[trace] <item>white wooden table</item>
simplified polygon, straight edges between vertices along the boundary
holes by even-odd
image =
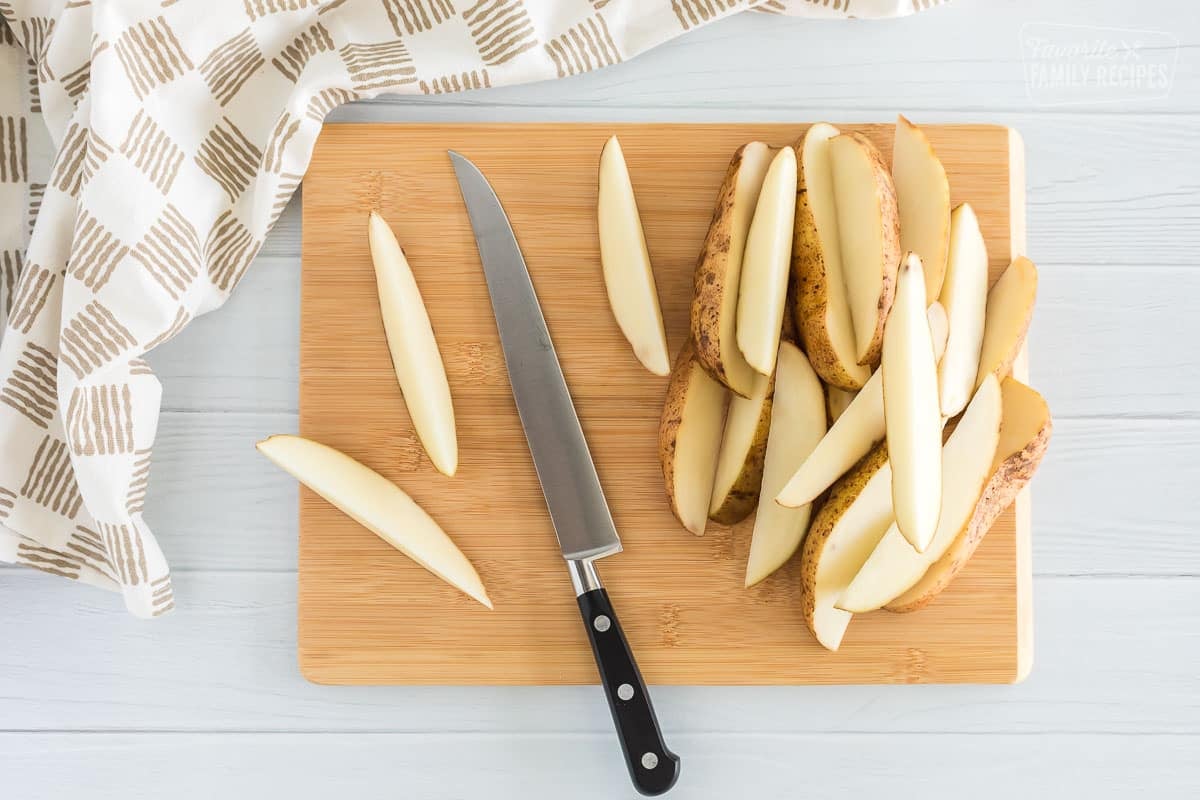
[[[388,99],[341,109],[333,119],[419,121],[652,120],[888,121],[901,110],[919,122],[982,121],[1015,126],[1027,144],[1029,248],[1043,275],[1032,345],[1034,382],[1049,398],[1057,429],[1035,491],[1036,649],[1033,677],[1018,687],[659,688],[654,695],[671,744],[685,759],[676,797],[913,797],[1196,797],[1200,782],[1200,328],[1193,304],[1200,291],[1200,25],[1191,2],[958,0],[950,7],[887,23],[815,23],[749,14],[712,26],[627,63],[576,79],[433,99]],[[153,624],[130,619],[114,596],[23,570],[0,570],[0,796],[9,800],[79,797],[610,798],[632,796],[598,688],[332,688],[306,684],[295,667],[296,486],[252,450],[256,438],[296,429],[300,203],[293,202],[231,302],[152,355],[166,388],[147,515],[174,567],[178,611]],[[1113,104],[1037,108],[1027,93],[1018,36],[1025,22],[1085,22],[1097,25],[1173,32],[1181,45],[1170,97],[1139,96]]]

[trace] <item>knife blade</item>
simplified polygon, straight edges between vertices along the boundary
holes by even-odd
[[[582,616],[632,780],[641,793],[655,796],[669,790],[678,778],[680,758],[667,749],[644,682],[593,561],[621,551],[621,545],[526,264],[506,213],[486,177],[469,159],[453,151],[448,151],[470,219],[491,301],[517,409],[562,553],[566,559]]]
[[[516,405],[563,555],[567,559],[598,558],[621,551],[621,545],[524,259],[507,218],[490,184],[474,165],[456,153],[451,154],[482,261]]]

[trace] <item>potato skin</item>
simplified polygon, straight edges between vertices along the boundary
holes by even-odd
[[[903,613],[916,611],[926,606],[951,583],[953,579],[966,565],[996,520],[1015,500],[1020,492],[1030,481],[1045,454],[1052,434],[1053,423],[1047,412],[1045,423],[1024,446],[1004,459],[990,476],[972,515],[947,552],[927,570],[924,576],[911,588],[884,607],[888,611]]]
[[[797,317],[796,312],[799,287],[799,280],[795,270],[791,269],[789,273],[787,291],[785,298],[784,311],[781,328],[781,342],[786,342],[794,345],[803,350],[796,321]]]
[[[815,220],[808,202],[808,193],[804,183],[803,160],[799,159],[798,189],[792,251],[793,301],[793,323],[802,346],[818,376],[827,384],[854,392],[864,385],[866,378],[850,374],[837,354],[830,337],[826,322],[828,311],[828,274]]]
[[[894,298],[898,271],[902,255],[900,245],[899,212],[895,186],[889,169],[877,147],[864,135],[857,131],[841,134],[859,142],[870,158],[881,218],[883,251],[880,267],[882,271],[882,284],[877,306],[876,327],[872,334],[870,345],[858,364],[873,368],[880,363],[884,325]],[[938,298],[926,298],[928,303]]]
[[[676,503],[674,488],[675,453],[679,429],[681,424],[693,367],[698,364],[694,344],[689,338],[676,357],[669,379],[659,429],[659,458],[663,473],[666,492],[672,512],[682,522]]]
[[[754,434],[754,439],[743,463],[741,471],[720,507],[709,515],[710,519],[721,524],[732,525],[741,521],[754,511],[759,502],[771,418],[774,389],[774,375],[772,375],[767,396],[763,403]]]
[[[731,390],[745,397],[745,387],[733,386],[734,381],[727,370],[719,332],[723,297],[726,290],[726,263],[731,244],[734,215],[733,211],[739,173],[742,167],[746,145],[742,145],[735,153],[731,160],[717,198],[712,218],[694,270],[694,290],[690,314],[690,329],[696,357],[705,370],[717,380]]]
[[[793,145],[797,152],[797,196],[791,261],[793,321],[798,339],[812,366],[824,383],[850,391],[856,391],[864,385],[869,375],[869,370],[847,368],[859,365],[846,363],[838,356],[827,325],[829,310],[829,276],[823,247],[809,200],[808,180],[804,168],[804,136]]]
[[[888,461],[888,451],[885,442],[880,442],[830,488],[827,498],[813,518],[804,540],[801,552],[800,571],[801,590],[800,595],[801,612],[806,624],[815,637],[817,636],[814,623],[817,569],[825,546],[836,525],[847,509],[859,496],[870,480]]]

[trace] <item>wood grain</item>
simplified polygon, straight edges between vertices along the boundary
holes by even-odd
[[[128,619],[107,594],[27,570],[0,571],[0,608],[4,609],[6,641],[21,643],[0,653],[0,730],[301,731],[538,733],[603,732],[615,748],[607,706],[595,686],[498,687],[318,686],[305,681],[296,669],[296,573],[187,571],[174,573],[180,605],[153,627]],[[701,733],[874,732],[893,734],[952,732],[956,733],[1200,734],[1200,580],[1192,578],[1037,577],[1036,581],[1038,666],[1019,688],[1002,685],[658,687],[653,697],[668,731]],[[535,774],[533,765],[514,765],[514,770]],[[70,642],[71,659],[62,658],[63,642]],[[242,528],[244,539],[256,536],[250,527]]]
[[[895,794],[899,785],[928,798],[1042,796],[1126,798],[1153,785],[1158,797],[1193,797],[1200,775],[1200,507],[1192,498],[1200,473],[1200,351],[1177,344],[1198,330],[1186,298],[1200,293],[1197,135],[1199,29],[1191,3],[1114,1],[955,3],[894,22],[825,23],[746,13],[681,37],[627,63],[567,80],[439,97],[388,96],[335,110],[333,119],[360,122],[886,120],[902,109],[920,123],[988,120],[1020,129],[1029,150],[1030,254],[1043,271],[1032,345],[1034,380],[1056,412],[1055,443],[1036,481],[1037,667],[1022,686],[662,687],[655,694],[661,717],[688,764],[679,797],[740,797],[747,789],[787,796],[801,786],[832,796]],[[150,625],[131,620],[114,596],[25,570],[0,568],[0,725],[4,794],[24,798],[141,798],[263,795],[387,797],[403,791],[426,798],[482,796],[561,797],[568,780],[577,799],[629,796],[604,702],[593,687],[321,687],[305,683],[295,670],[296,483],[253,454],[254,439],[297,427],[300,211],[298,196],[229,303],[150,355],[165,388],[147,516],[171,563],[181,601],[175,613]],[[1180,39],[1179,73],[1169,98],[1065,109],[1030,109],[1017,42],[1021,25],[1031,21],[1076,23],[1085,16],[1091,24],[1174,32]],[[217,768],[196,771],[197,756]]]
[[[741,589],[749,528],[712,526],[703,540],[685,534],[667,509],[654,447],[664,382],[638,366],[612,320],[599,270],[594,218],[596,158],[612,125],[331,126],[321,134],[306,181],[304,205],[300,433],[343,450],[396,480],[443,525],[480,569],[497,609],[489,614],[306,491],[301,496],[299,663],[306,677],[324,683],[592,683],[596,676],[509,389],[475,245],[444,150],[455,148],[477,161],[503,200],[521,244],[627,552],[601,566],[648,681],[656,683],[720,684],[900,682],[1007,682],[1021,677],[1017,566],[1023,542],[1006,513],[954,586],[927,611],[903,619],[881,612],[855,621],[839,654],[827,654],[810,638],[797,613],[795,563],[752,590]],[[684,337],[693,263],[729,153],[754,137],[778,144],[795,140],[804,125],[617,125],[635,184],[670,341],[676,349]],[[383,212],[408,252],[444,353],[458,418],[461,467],[452,481],[435,474],[412,432],[386,352],[363,229],[369,208]],[[988,242],[993,278],[1006,266],[1022,229],[1009,219],[1024,176],[1010,173],[1010,132],[996,126],[934,126],[927,130],[949,173],[955,202],[971,199]],[[868,134],[889,154],[892,127],[850,126]]]
[[[170,797],[185,800],[286,794],[292,800],[323,800],[334,795],[374,800],[396,796],[396,775],[404,777],[403,790],[424,800],[459,800],[466,797],[559,797],[567,785],[576,799],[633,797],[626,775],[612,766],[620,760],[611,734],[491,735],[473,733],[419,734],[174,734],[100,733],[74,737],[57,733],[0,734],[0,749],[15,767],[6,778],[5,789],[21,800],[54,800],[78,795],[82,786],[94,800],[162,797],[164,775],[171,775]],[[958,798],[967,785],[973,800],[1010,800],[1014,797],[1085,797],[1089,800],[1125,800],[1153,786],[1156,800],[1193,798],[1200,757],[1200,737],[1173,735],[1147,737],[1115,735],[1085,739],[1060,734],[976,736],[848,733],[745,735],[714,733],[675,735],[671,740],[689,762],[672,797],[713,800],[744,796],[748,785],[764,797],[790,796],[799,781],[816,797],[880,797],[917,784],[923,798]],[[451,751],[470,758],[468,766],[434,770]]]

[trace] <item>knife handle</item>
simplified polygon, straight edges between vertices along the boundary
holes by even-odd
[[[672,788],[679,776],[680,758],[666,747],[647,689],[606,591],[591,571],[595,587],[578,594],[577,599],[631,778],[637,790],[644,795],[660,795]]]

